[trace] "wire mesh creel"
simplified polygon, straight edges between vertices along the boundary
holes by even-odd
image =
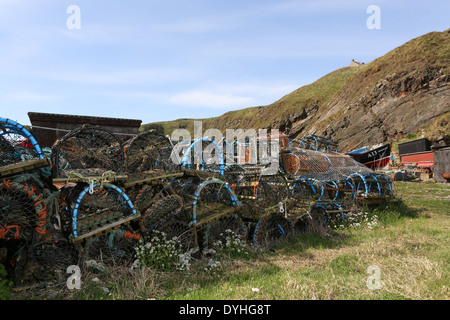
[[[83,126],[73,130],[60,139],[55,142],[52,148],[52,154],[51,158],[52,166],[52,173],[55,178],[68,177],[71,173],[80,174],[84,176],[99,176],[108,171],[112,171],[118,174],[124,172],[124,153],[123,146],[120,139],[109,130],[105,128],[93,126]]]
[[[12,120],[5,118],[0,118],[0,167],[10,164],[33,159],[44,159],[44,155],[40,146],[32,134],[22,125]]]

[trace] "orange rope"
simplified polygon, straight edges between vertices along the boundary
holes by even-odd
[[[31,198],[33,196],[34,192],[36,189],[34,186],[32,186],[29,193],[28,194],[29,197]]]
[[[46,233],[47,215],[46,206],[44,205],[42,209],[36,212],[36,213],[38,217],[39,224],[38,225],[35,229],[37,232],[41,234],[45,234]]]
[[[34,199],[33,200],[35,203],[32,205],[36,207],[37,206],[43,202],[44,202],[45,199],[43,198],[39,201],[38,202],[39,198],[43,195],[41,194],[40,194]]]
[[[14,239],[18,240],[20,237],[20,226],[16,225],[7,226],[6,223],[5,225],[0,227],[0,239],[6,239],[6,235],[11,229],[15,228],[16,230],[15,234],[14,235]]]
[[[8,184],[12,181],[10,180],[3,180],[3,184],[9,189],[12,187]]]
[[[134,233],[127,230],[125,234],[121,237],[124,238],[129,239],[140,240],[141,236],[140,233]]]

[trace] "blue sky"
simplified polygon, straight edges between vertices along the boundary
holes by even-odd
[[[449,28],[450,1],[317,0],[313,1],[272,0],[169,0],[161,1],[143,0],[121,1],[86,0],[0,0],[0,117],[9,118],[24,124],[29,124],[28,111],[139,119],[145,123],[183,118],[204,118],[247,107],[267,105],[298,88],[314,81],[332,71],[348,65],[353,57],[356,61],[370,62],[411,39],[432,31],[443,31]],[[365,23],[372,14],[365,12],[371,4],[380,7],[380,29],[369,29]],[[68,29],[66,22],[73,15],[66,11],[71,4],[80,8],[80,29]]]

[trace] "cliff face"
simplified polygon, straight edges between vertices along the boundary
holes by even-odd
[[[240,128],[276,128],[294,138],[300,138],[309,134],[319,135],[336,141],[339,145],[339,150],[344,152],[366,145],[371,145],[388,142],[396,142],[403,138],[416,135],[425,128],[427,137],[432,140],[450,140],[450,92],[449,88],[450,72],[450,29],[442,32],[432,32],[411,40],[374,61],[355,67],[345,67],[332,72],[309,85],[300,88],[269,105],[261,107],[253,107],[227,113],[215,118],[203,119],[203,129],[214,128],[221,130]],[[180,120],[154,124],[163,127],[166,135],[181,125]],[[184,119],[188,129],[193,121]]]
[[[331,100],[328,112],[319,116],[316,122],[329,121],[327,127],[323,130],[312,125],[307,133],[320,135],[338,142],[341,150],[346,151],[366,145],[371,145],[391,141],[396,141],[405,136],[416,132],[420,128],[429,124],[436,118],[450,111],[450,88],[449,81],[450,77],[441,70],[426,68],[418,70],[414,70],[410,72],[405,71],[388,75],[377,83],[366,93],[362,95],[354,102],[348,105],[342,100]],[[300,134],[304,132],[295,132],[295,124],[292,125],[291,134]]]

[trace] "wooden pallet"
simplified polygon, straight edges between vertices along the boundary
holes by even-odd
[[[80,177],[73,177],[59,178],[55,178],[52,180],[54,184],[59,184],[57,185],[66,184],[81,182],[88,180],[99,181],[104,177],[101,176],[87,176],[82,178]],[[117,176],[109,177],[105,178],[105,181],[113,182],[118,181],[125,181],[129,178],[128,177],[127,175],[115,175]]]
[[[85,240],[88,240],[92,238],[97,237],[106,232],[119,227],[124,224],[128,224],[131,221],[137,219],[141,217],[141,215],[138,211],[137,213],[133,215],[115,222],[108,224],[97,229],[81,235],[71,239],[71,240],[73,244],[77,244],[81,243]]]
[[[33,170],[39,169],[45,167],[50,166],[50,161],[46,158],[42,159],[37,159],[29,160],[12,164],[1,167],[0,168],[0,178],[1,178],[14,175]]]

